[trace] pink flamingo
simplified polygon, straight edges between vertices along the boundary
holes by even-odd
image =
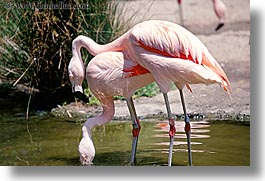
[[[212,0],[213,4],[214,11],[219,20],[219,23],[215,29],[215,31],[217,31],[222,27],[224,26],[225,20],[225,12],[226,8],[224,4],[221,0]],[[182,0],[177,0],[179,7],[180,24],[180,25],[184,26],[183,14],[182,5]]]
[[[137,145],[138,136],[140,129],[139,121],[136,112],[132,98],[135,90],[144,86],[154,81],[152,74],[147,70],[133,62],[125,59],[122,52],[106,52],[96,55],[89,63],[86,72],[86,79],[90,89],[102,105],[103,111],[102,115],[88,119],[82,126],[82,138],[79,145],[80,162],[84,165],[92,164],[95,154],[95,148],[91,136],[91,131],[93,127],[102,125],[108,123],[114,117],[114,107],[113,96],[118,95],[124,96],[132,119],[133,127],[132,133],[133,133],[134,140],[133,144]],[[82,85],[85,73],[84,65],[80,53],[80,48],[83,47],[87,48],[87,44],[84,40],[85,36],[80,36],[73,41],[73,56],[68,67],[69,75],[73,88],[73,92],[83,92]],[[136,154],[136,147],[132,151],[132,155]],[[136,161],[134,156],[131,161],[132,164]]]
[[[217,31],[222,27],[224,26],[225,20],[225,12],[226,8],[224,4],[221,0],[212,0],[213,4],[213,6],[215,13],[219,20],[219,23],[216,28],[215,31]]]
[[[192,165],[192,160],[190,138],[190,121],[186,109],[183,92],[184,85],[191,91],[189,84],[200,84],[198,83],[209,84],[218,83],[230,96],[231,88],[230,83],[224,71],[202,42],[193,34],[184,28],[176,24],[167,21],[151,20],[140,23],[136,25],[122,36],[110,43],[105,45],[100,45],[96,43],[90,38],[86,39],[87,49],[93,55],[108,51],[119,51],[123,52],[124,58],[133,62],[148,70],[152,74],[164,97],[167,110],[170,127],[170,147],[168,163],[169,167],[171,164],[173,143],[175,131],[175,123],[171,111],[167,94],[169,92],[171,82],[174,82],[180,93],[180,96],[185,118],[185,130],[187,137],[189,165]],[[135,155],[132,155],[131,160],[134,160]],[[134,151],[136,146],[134,143],[133,148]]]

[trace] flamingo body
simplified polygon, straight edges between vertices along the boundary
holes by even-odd
[[[148,71],[135,63],[124,58],[123,53],[119,52],[104,52],[94,57],[89,63],[87,67],[86,74],[86,78],[89,86],[94,95],[98,98],[102,97],[103,98],[107,96],[110,97],[119,95],[124,97],[126,99],[132,96],[135,90],[136,90],[154,81],[152,74]]]
[[[152,73],[162,92],[169,92],[169,83],[172,81],[178,84],[178,88],[182,88],[184,85],[202,83],[207,84],[218,83],[223,86],[224,90],[229,94],[230,83],[225,73],[219,64],[209,52],[208,50],[200,40],[186,29],[173,23],[164,21],[151,20],[139,24],[132,28],[128,34],[129,44],[129,51],[133,60],[137,62]]]

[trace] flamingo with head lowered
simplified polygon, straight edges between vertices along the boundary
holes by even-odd
[[[191,91],[189,84],[198,84],[202,83],[207,85],[209,84],[218,83],[230,96],[231,86],[227,76],[219,64],[211,54],[203,43],[193,34],[184,28],[171,22],[158,20],[151,20],[142,22],[136,25],[120,37],[112,42],[105,45],[100,45],[93,41],[92,39],[81,36],[82,41],[86,41],[88,51],[94,56],[103,52],[111,51],[122,52],[125,59],[135,64],[133,69],[137,72],[139,66],[144,69],[148,70],[153,76],[160,89],[163,94],[167,110],[168,118],[170,126],[170,146],[168,164],[170,167],[172,159],[172,152],[175,130],[175,125],[170,106],[167,94],[170,89],[171,82],[173,82],[179,90],[182,105],[185,118],[185,130],[187,138],[189,165],[192,165],[192,161],[190,133],[191,132],[190,123],[185,104],[183,92],[183,88],[186,87]],[[136,153],[137,138],[132,149]],[[135,160],[135,155],[132,155],[131,161]],[[139,128],[139,122],[135,122]]]
[[[86,73],[82,59],[81,60],[80,48],[83,47],[87,48],[87,44],[83,39],[87,37],[82,36],[81,38],[80,36],[73,41],[73,56],[68,67],[69,75],[73,88],[73,92],[79,92],[83,93],[82,83],[85,75],[89,87],[91,91],[100,102],[104,112],[98,117],[89,118],[82,126],[82,138],[80,142],[78,150],[79,150],[80,160],[81,164],[86,165],[92,164],[95,154],[95,148],[92,140],[91,133],[93,127],[103,125],[109,122],[113,118],[115,110],[114,105],[113,96],[118,95],[123,96],[126,100],[129,111],[131,115],[133,127],[132,133],[134,138],[134,144],[137,144],[138,135],[140,130],[139,122],[132,98],[135,90],[144,86],[154,81],[152,74],[150,72],[134,62],[126,60],[122,52],[107,52],[96,55],[89,63],[87,66]],[[135,155],[136,148],[132,151],[132,155]],[[136,160],[131,160],[132,165]]]

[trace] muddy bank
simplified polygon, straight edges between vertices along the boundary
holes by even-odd
[[[204,119],[220,121],[228,121],[246,123],[250,122],[250,113],[248,109],[248,102],[244,103],[234,104],[233,100],[227,101],[226,99],[222,100],[218,100],[218,104],[223,104],[219,108],[214,98],[212,98],[210,102],[204,93],[200,95],[205,98],[197,102],[196,99],[193,95],[187,96],[187,101],[188,114],[191,119],[196,120],[200,120]],[[162,120],[167,119],[166,109],[163,100],[163,96],[160,94],[156,96],[151,98],[144,97],[138,98],[134,100],[136,108],[137,113],[140,119],[155,119]],[[52,109],[51,113],[53,116],[60,117],[76,118],[84,121],[90,117],[99,116],[102,112],[101,106],[91,105],[86,104],[81,102],[72,102],[72,103]],[[115,100],[115,114],[113,120],[130,120],[130,116],[125,100]],[[177,100],[178,96],[178,91],[174,91],[170,92],[169,97],[171,101],[172,111],[173,114],[177,120],[184,118],[182,109],[181,104],[179,100]],[[223,102],[227,102],[224,106]],[[207,105],[202,103],[207,102]],[[245,110],[241,109],[245,107]]]

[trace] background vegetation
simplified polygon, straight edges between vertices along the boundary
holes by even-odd
[[[0,79],[11,82],[14,84],[21,83],[27,86],[37,88],[41,90],[59,88],[69,83],[67,72],[67,68],[71,54],[71,43],[74,38],[81,34],[91,37],[99,43],[106,43],[116,38],[123,30],[115,21],[115,16],[116,10],[114,4],[106,0],[94,0],[84,1],[80,0],[76,1],[70,0],[64,1],[64,4],[69,4],[73,5],[78,4],[82,5],[86,4],[88,8],[82,9],[44,9],[30,8],[29,5],[34,5],[34,1],[17,0],[11,3],[5,2],[1,4],[0,25],[1,29],[0,34],[0,50],[1,54],[0,61]],[[46,3],[60,4],[61,0],[51,1]],[[45,3],[45,1],[38,1],[38,3]],[[85,56],[85,61],[89,58]]]
[[[15,86],[19,84],[28,90],[34,90],[42,95],[47,94],[59,93],[62,98],[63,90],[71,91],[67,69],[68,64],[72,55],[71,48],[71,43],[74,38],[81,34],[91,37],[98,43],[103,44],[108,43],[126,31],[128,27],[128,22],[117,20],[121,15],[118,11],[116,1],[102,0],[65,0],[63,4],[80,5],[85,5],[85,8],[48,9],[50,8],[38,9],[35,1],[15,0],[17,1],[5,1],[0,4],[0,25],[1,29],[0,34],[0,83],[5,85]],[[40,0],[36,3],[49,4],[59,4],[63,2],[59,0],[48,1]],[[153,95],[153,90],[149,92],[143,89],[136,94],[140,96],[142,95],[149,96]],[[83,60],[89,61],[92,57],[84,50],[82,50]],[[67,94],[65,94],[64,99],[67,100]],[[60,100],[56,97],[53,97],[54,100]]]

